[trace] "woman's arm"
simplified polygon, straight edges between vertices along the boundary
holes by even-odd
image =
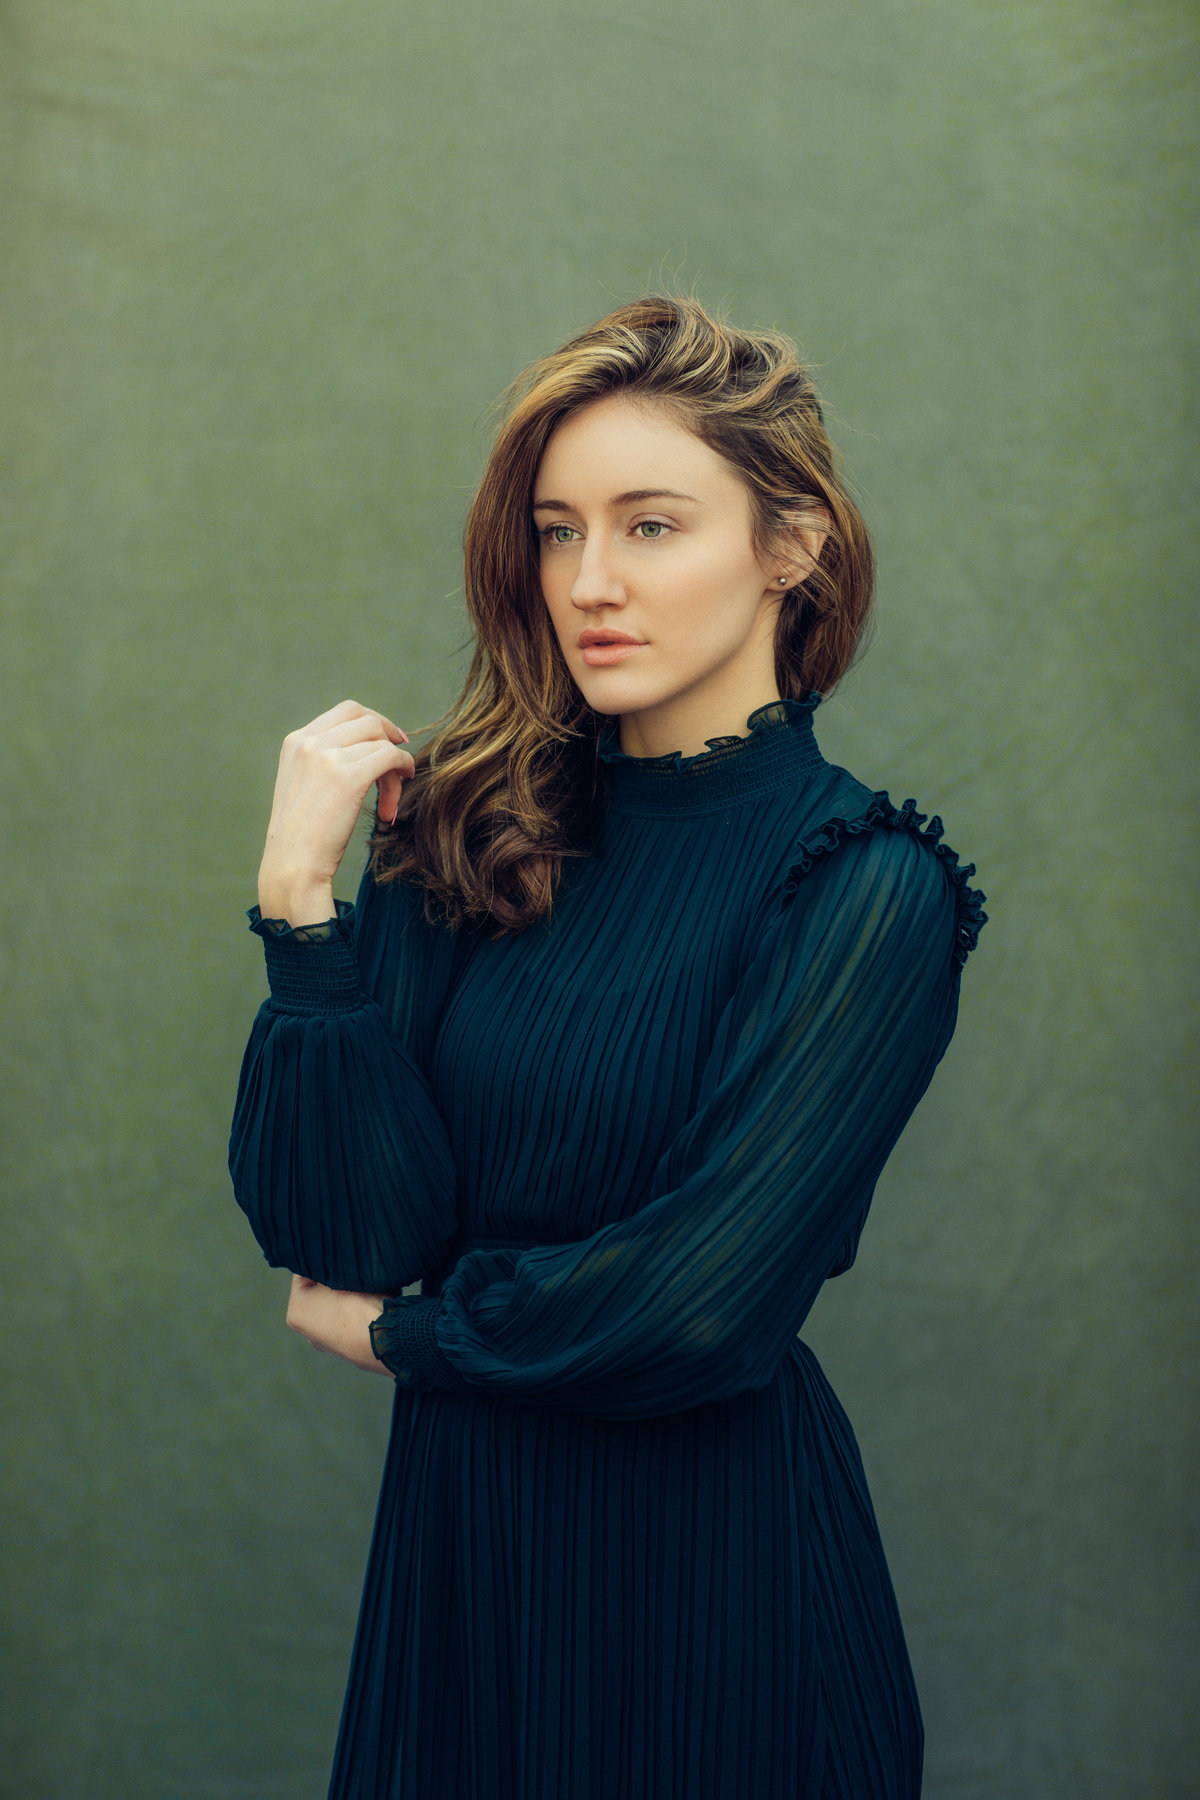
[[[390,1376],[391,1372],[374,1355],[369,1326],[384,1304],[384,1296],[334,1290],[299,1275],[293,1275],[286,1317],[287,1326],[307,1340],[312,1348],[335,1355],[364,1370]]]
[[[413,761],[387,734],[391,723],[349,701],[285,741],[260,885],[264,899],[288,910],[267,918],[252,908],[252,927],[263,936],[271,995],[256,1016],[243,1059],[228,1151],[235,1192],[267,1260],[331,1288],[384,1294],[397,1292],[441,1261],[456,1229],[456,1175],[449,1140],[425,1075],[423,1053],[448,975],[451,945],[426,924],[416,889],[396,883],[380,891],[364,873],[355,908],[338,901],[335,916],[322,922],[294,916],[324,901],[367,788]]]
[[[467,1253],[446,1279],[440,1296],[391,1298],[373,1329],[376,1349],[404,1384],[490,1393],[510,1400],[616,1418],[669,1414],[766,1385],[846,1245],[861,1227],[879,1173],[940,1060],[955,1026],[963,937],[979,927],[978,901],[932,841],[905,828],[913,818],[891,809],[891,817],[820,845],[826,852],[799,864],[750,969],[721,1017],[696,1112],[658,1164],[647,1206],[578,1244]]]

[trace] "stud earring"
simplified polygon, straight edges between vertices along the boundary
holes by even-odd
[[[781,575],[778,580],[781,585],[787,586],[789,582],[789,578],[785,575]]]

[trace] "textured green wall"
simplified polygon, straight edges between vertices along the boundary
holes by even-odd
[[[1183,1690],[1188,1621],[1195,1616],[1192,1145],[1184,1116],[1195,746],[1191,422],[1197,9],[1171,0],[692,0],[179,0],[8,0],[3,7],[4,599],[5,1179],[7,1800],[320,1800],[333,1739],[387,1422],[388,1389],[308,1350],[282,1326],[286,1278],[265,1268],[231,1197],[223,1156],[238,1059],[265,982],[246,923],[280,735],[347,693],[384,707],[416,736],[453,696],[464,657],[456,540],[497,390],[524,361],[620,300],[666,279],[750,322],[792,329],[814,359],[879,538],[884,582],[874,650],[817,720],[826,755],[942,817],[991,899],[953,1050],[884,1177],[855,1272],[825,1291],[807,1329],[858,1429],[910,1639],[929,1732],[926,1793],[935,1800],[1137,1800],[1196,1795],[1199,1712]]]

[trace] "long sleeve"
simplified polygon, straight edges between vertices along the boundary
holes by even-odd
[[[955,1027],[961,966],[985,916],[950,851],[914,828],[922,818],[879,797],[871,814],[844,829],[827,828],[792,867],[754,958],[720,1019],[694,1114],[658,1162],[649,1201],[637,1212],[574,1244],[467,1252],[450,1272],[439,1295],[391,1298],[372,1329],[377,1353],[404,1385],[474,1392],[613,1419],[669,1414],[768,1384],[823,1284],[861,1228],[880,1171],[938,1065]]]
[[[378,889],[364,872],[355,907],[337,902],[337,918],[324,927],[293,931],[250,911],[252,926],[263,938],[270,991],[254,1022],[242,1063],[228,1152],[234,1191],[268,1262],[340,1289],[393,1294],[439,1263],[456,1229],[455,1169],[449,1140],[425,1075],[425,1057],[453,953],[451,939],[426,925],[415,889],[397,883]]]

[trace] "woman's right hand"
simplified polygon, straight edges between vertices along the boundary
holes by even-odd
[[[272,811],[258,882],[259,907],[263,918],[283,918],[293,925],[320,923],[334,915],[332,884],[370,786],[378,783],[380,816],[387,824],[394,820],[403,782],[416,772],[406,734],[384,715],[348,699],[287,736],[281,750]]]

